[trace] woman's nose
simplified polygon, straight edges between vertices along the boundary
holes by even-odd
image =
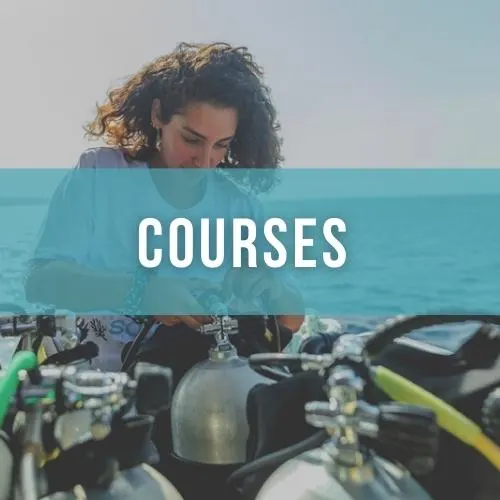
[[[207,168],[209,167],[210,159],[210,152],[209,148],[205,147],[203,147],[198,149],[195,161],[195,165],[199,168]]]
[[[218,163],[214,157],[214,152],[211,147],[207,147],[200,150],[196,158],[195,165],[199,168],[211,168],[217,166],[217,162]]]

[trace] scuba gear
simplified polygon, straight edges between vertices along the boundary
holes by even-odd
[[[219,322],[201,327],[201,333],[215,336],[215,346],[210,349],[208,359],[194,366],[182,379],[176,389],[172,402],[171,421],[174,454],[183,460],[203,464],[224,465],[244,463],[246,458],[246,445],[248,430],[245,411],[248,392],[257,383],[271,383],[271,380],[255,373],[248,365],[247,361],[239,357],[235,347],[229,342],[229,335],[237,334],[237,322],[229,317],[222,317]]]
[[[478,500],[486,485],[492,493],[480,500],[497,498],[500,478],[495,467],[498,434],[500,370],[497,330],[486,322],[453,352],[412,338],[391,338],[387,346],[376,347],[362,363],[343,343],[364,344],[376,334],[368,332],[351,337],[345,334],[321,332],[302,341],[301,355],[275,354],[276,361],[257,355],[250,358],[251,376],[257,372],[270,380],[250,386],[246,401],[247,435],[245,464],[208,464],[184,460],[173,452],[173,444],[167,440],[161,469],[186,500],[202,498],[200,493],[234,500],[243,498],[233,489],[234,483],[244,481],[243,497],[254,500],[271,473],[289,460],[296,464],[298,455],[304,453],[318,464],[322,461],[330,464],[337,473],[346,469],[336,463],[343,455],[330,457],[313,452],[331,439],[326,430],[316,428],[320,423],[330,429],[334,425],[350,439],[357,437],[358,450],[370,466],[359,466],[362,471],[375,467],[374,484],[379,485],[380,473],[396,474],[402,464],[434,499]],[[136,463],[152,462],[146,445],[152,421],[144,417],[122,417],[123,410],[113,418],[109,435],[100,441],[90,438],[91,413],[65,410],[45,426],[42,435],[46,455],[41,457],[45,462],[36,480],[41,493],[53,500],[77,496],[70,491],[80,482],[88,494],[128,496],[132,484],[156,485],[147,471]],[[194,331],[183,325],[158,328],[152,339],[138,345],[138,354],[127,369],[130,376],[137,374],[145,360],[173,366],[173,388],[181,387],[180,380],[197,363],[205,363],[213,335],[220,338],[220,322],[207,326],[205,331]],[[235,320],[227,316],[223,320],[224,328],[239,356],[272,351],[277,347],[275,331],[272,344],[263,333],[276,327],[257,316]],[[344,389],[352,383],[359,391],[355,415],[350,414],[350,405],[333,407],[307,406],[312,413],[305,419],[304,408],[310,402],[330,402],[323,386],[329,378],[339,390],[338,398],[346,396]],[[137,385],[149,393],[137,410],[141,415],[156,406],[154,399],[167,394],[159,378],[139,379]],[[430,414],[413,406],[400,405],[405,402],[433,409],[441,426],[436,466],[430,471],[434,449],[431,445],[433,427],[424,425]],[[400,319],[381,328],[384,338],[390,338],[385,330],[395,327],[403,331],[431,324],[430,316]],[[22,432],[10,432],[8,417],[3,427],[9,436],[5,450],[13,458],[19,455]],[[329,377],[335,367],[346,362],[364,384],[358,385],[354,376]],[[170,432],[170,407],[156,417],[155,428]],[[430,396],[429,391],[464,414],[470,422]],[[195,404],[197,395],[192,393],[192,410],[202,414],[201,404]],[[423,393],[393,372],[405,377],[428,391]],[[473,447],[477,444],[490,455],[491,463]],[[440,323],[456,321],[456,317],[439,316]],[[302,469],[314,466],[301,463],[295,471],[299,476]],[[477,432],[483,424],[491,439]],[[39,387],[33,381],[25,380],[25,387]],[[228,476],[234,472],[228,488],[223,488]],[[331,485],[332,474],[320,475]],[[479,316],[461,317],[481,323]],[[141,488],[134,495],[151,494]],[[92,349],[84,344],[81,356]],[[54,357],[54,363],[65,362],[64,358]],[[404,481],[414,482],[406,472]],[[120,474],[114,477],[117,461]],[[33,328],[31,346],[37,333]],[[315,356],[305,355],[310,348]],[[333,364],[332,349],[337,357]],[[24,318],[17,325],[28,323]],[[399,399],[399,405],[390,402]]]
[[[55,316],[53,310],[45,310],[41,314],[34,316],[27,315],[21,307],[8,303],[0,303],[0,313],[11,313],[5,320],[0,317],[0,334],[4,337],[19,338],[18,342],[13,354],[23,351],[31,351],[37,354],[38,364],[71,364],[88,362],[98,354],[95,344],[90,342],[80,344],[76,331],[76,319],[71,316]],[[82,349],[83,345],[88,347]]]
[[[248,365],[247,360],[239,355],[232,346],[240,339],[235,338],[226,351],[222,348],[225,343],[210,347],[213,331],[206,335],[185,328],[186,337],[179,332],[180,342],[172,345],[185,345],[186,351],[179,349],[180,360],[174,360],[177,373],[184,372],[176,387],[170,411],[156,418],[154,440],[162,460],[159,469],[170,477],[185,500],[198,500],[208,493],[222,500],[236,500],[226,487],[227,477],[240,465],[246,461],[246,441],[248,437],[248,424],[246,420],[247,394],[254,384],[265,382],[266,386],[274,381],[257,374]],[[197,363],[193,365],[194,356],[198,356]],[[195,342],[200,336],[202,342]],[[190,338],[195,341],[190,345]]]
[[[486,399],[482,407],[482,417],[487,433],[500,445],[500,386],[491,392]]]
[[[269,362],[276,364],[300,363],[304,368],[318,371],[326,382],[327,401],[310,402],[305,405],[306,421],[314,427],[325,428],[329,437],[320,447],[306,451],[291,459],[287,453],[285,461],[268,479],[257,494],[257,500],[279,498],[300,499],[327,498],[349,500],[378,498],[431,500],[427,493],[409,473],[405,467],[432,467],[437,443],[437,430],[434,413],[422,408],[394,403],[380,406],[371,405],[362,399],[365,389],[371,382],[369,375],[369,364],[359,339],[350,335],[344,335],[335,343],[332,355],[316,356],[268,354],[256,355],[250,358],[251,365]],[[385,449],[385,458],[375,452],[378,444]]]
[[[257,383],[273,384],[274,371],[261,376],[250,368],[245,358],[255,352],[271,352],[290,340],[292,333],[271,319],[260,316],[246,316],[230,317],[224,308],[220,307],[220,316],[211,324],[195,330],[184,324],[170,326],[160,325],[146,342],[141,341],[147,336],[146,325],[131,344],[123,348],[124,367],[131,371],[135,363],[144,361],[167,366],[172,370],[174,392],[171,408],[156,417],[153,439],[162,459],[158,469],[175,478],[174,484],[186,500],[200,498],[200,492],[215,491],[218,498],[224,498],[226,481],[229,474],[246,460],[246,442],[248,435],[248,426],[246,420],[246,401],[249,390]],[[207,295],[199,300],[218,300],[217,297]],[[132,349],[138,354],[130,356]]]
[[[420,341],[400,342],[397,336],[412,333],[417,329],[439,324],[488,321],[500,325],[500,316],[461,316],[420,316],[393,319],[381,325],[375,333],[358,334],[356,342],[367,342],[370,349],[367,353],[371,363],[369,374],[372,382],[366,386],[365,398],[368,403],[377,405],[394,399],[432,409],[436,414],[441,429],[436,465],[432,471],[418,472],[418,480],[435,500],[450,498],[469,500],[473,498],[490,499],[497,497],[500,480],[498,469],[499,447],[480,430],[481,423],[492,431],[498,419],[492,416],[497,406],[495,388],[500,385],[500,353],[498,347],[498,335],[489,323],[483,325],[453,353],[440,348],[422,348],[425,343]],[[308,369],[323,357],[317,353],[332,351],[328,348],[321,352],[321,346],[306,338],[301,349],[313,346],[314,355],[255,355],[250,358],[250,364],[285,365],[299,373],[292,378],[266,388],[256,387],[248,402],[258,407],[258,411],[266,415],[258,421],[271,428],[277,424],[272,417],[281,413],[280,386],[291,385],[302,376],[313,375],[299,370]],[[272,437],[259,427],[257,440],[268,439],[268,444],[261,442],[260,447],[268,452],[279,452],[279,447],[272,445]],[[262,483],[273,468],[262,471],[256,481]],[[294,429],[289,428],[288,445],[297,443],[293,436]],[[334,345],[349,336],[334,334]],[[488,355],[473,356],[480,349],[487,349]],[[320,387],[322,378],[317,380],[316,388]],[[386,452],[376,445],[377,452]],[[271,402],[274,407],[263,409]],[[256,432],[255,426],[251,426],[251,433]],[[247,477],[246,482],[251,484],[252,478]],[[253,479],[258,475],[253,469]],[[452,482],[446,476],[453,476]],[[471,471],[477,472],[475,478]],[[250,467],[251,463],[241,469]]]
[[[488,429],[482,409],[489,394],[500,386],[500,342],[499,333],[500,315],[426,315],[397,318],[385,325],[380,325],[375,332],[366,333],[366,338],[373,353],[373,365],[387,367],[422,387],[466,416],[474,425],[469,427],[469,441],[478,436],[478,442],[457,440],[453,432],[446,430],[441,433],[437,465],[434,471],[419,479],[437,499],[454,497],[459,500],[468,500],[482,494],[484,499],[497,498],[499,483],[498,473],[494,464],[483,456],[478,454],[475,445],[490,448],[489,443],[485,443],[482,434],[478,432],[478,426]],[[390,342],[396,334],[415,333],[432,325],[466,325],[472,332],[451,351],[445,352],[441,349],[422,349],[418,343]],[[377,389],[372,397],[379,401],[387,400],[391,395]],[[447,481],[446,476],[454,476],[454,481]],[[496,482],[495,486],[486,486]]]
[[[10,494],[12,487],[12,480],[14,473],[14,456],[9,437],[2,431],[0,433],[0,462],[1,466],[0,471],[0,500],[9,500]]]
[[[12,482],[12,488],[6,483],[2,485],[4,498],[40,499],[77,498],[83,494],[87,498],[136,498],[140,494],[148,494],[152,498],[164,498],[181,500],[181,496],[169,482],[143,462],[149,452],[147,445],[154,415],[171,403],[171,371],[167,368],[143,364],[137,365],[135,381],[124,373],[110,373],[79,369],[75,367],[37,366],[36,355],[31,352],[20,352],[15,355],[9,368],[2,379],[0,402],[7,402],[11,412],[24,416],[19,427],[11,433],[12,456],[20,458],[19,466],[14,467],[19,472]],[[64,440],[62,427],[74,425],[75,419],[87,427],[73,434],[73,441]],[[152,396],[148,388],[154,385],[158,391]],[[86,413],[87,419],[81,419],[81,413]],[[24,369],[27,376],[19,376]],[[134,404],[138,414],[133,414]],[[68,419],[61,425],[61,418]]]

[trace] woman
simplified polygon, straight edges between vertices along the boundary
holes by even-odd
[[[160,197],[176,210],[211,210],[219,201],[202,182],[182,187],[161,182],[155,172],[165,168],[228,169],[242,168],[248,173],[249,169],[276,168],[281,163],[279,128],[268,90],[262,81],[262,72],[246,48],[236,48],[224,43],[190,45],[182,43],[172,52],[153,61],[127,80],[123,85],[110,91],[106,102],[97,108],[97,117],[85,128],[89,137],[104,140],[108,146],[86,150],[79,159],[77,169],[106,167],[121,168],[148,168]],[[83,255],[90,256],[97,223],[107,231],[116,231],[115,225],[120,216],[100,213],[97,220],[90,221],[66,206],[86,206],[89,194],[67,180],[55,194],[26,282],[26,293],[28,300],[71,310],[116,309],[123,306],[128,312],[142,301],[167,300],[183,312],[198,300],[184,282],[176,281],[174,286],[158,276],[146,279],[142,276],[120,275],[91,271],[83,266]],[[107,369],[118,369],[120,349],[137,334],[138,326],[128,317],[88,317],[81,324],[82,330],[100,345],[100,354],[97,366]],[[266,293],[273,303],[297,304],[294,313],[301,307],[301,296],[293,285],[269,277],[262,272],[252,271],[250,279],[242,273],[232,271],[223,278],[245,298]],[[193,329],[212,320],[209,316],[188,314],[170,315],[156,317],[165,326],[184,324]],[[255,190],[271,189],[273,183],[269,176],[245,176],[238,179]],[[297,331],[304,318],[299,314],[294,316],[280,315],[279,322],[291,331]],[[248,206],[248,197],[240,190],[230,190],[229,206]],[[102,292],[96,304],[92,293],[81,294],[89,286],[99,290],[108,289],[106,304],[102,303]],[[130,201],[113,198],[116,202],[107,204],[119,211]],[[58,283],[57,287],[46,287],[44,283]]]

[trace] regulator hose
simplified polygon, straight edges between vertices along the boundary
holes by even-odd
[[[394,400],[410,404],[420,405],[432,410],[436,414],[438,425],[445,430],[467,445],[472,447],[486,458],[496,469],[500,472],[500,447],[487,437],[480,427],[460,412],[428,391],[400,375],[382,366],[371,367],[375,384]]]
[[[396,401],[423,406],[435,412],[439,426],[467,445],[472,447],[487,459],[500,472],[500,447],[487,437],[480,427],[460,412],[433,394],[402,376],[382,366],[371,367],[374,383],[389,396]],[[396,339],[414,331],[422,328],[454,323],[477,322],[489,324],[500,325],[500,315],[483,315],[464,314],[460,315],[420,315],[396,317],[382,323],[368,339],[365,344],[365,349],[370,358],[378,355],[390,344]]]
[[[433,410],[436,414],[438,425],[445,430],[467,445],[472,447],[488,460],[496,469],[500,472],[500,447],[487,437],[480,427],[460,412],[433,394],[402,376],[382,366],[371,367],[373,382],[390,397],[395,401],[418,405]],[[375,357],[396,339],[421,328],[453,323],[477,322],[489,324],[500,325],[500,315],[483,315],[464,314],[460,315],[421,315],[396,317],[382,323],[366,341],[364,347],[369,357]],[[276,359],[282,363],[288,361],[302,364],[300,356],[282,354]],[[258,362],[257,355],[255,361]]]
[[[269,469],[275,468],[304,452],[314,449],[322,445],[329,437],[325,429],[317,432],[308,438],[300,442],[278,451],[264,456],[246,464],[231,474],[227,480],[227,484],[234,487],[236,483],[253,474]]]
[[[35,369],[37,365],[37,357],[35,353],[30,351],[21,351],[16,353],[8,367],[5,374],[0,379],[0,427],[2,427],[11,402],[11,400],[16,391],[19,384],[19,373],[23,370],[29,371]]]
[[[133,362],[134,362],[140,347],[144,339],[156,322],[155,318],[151,316],[144,323],[128,349],[123,360],[121,370],[123,372],[128,372]]]

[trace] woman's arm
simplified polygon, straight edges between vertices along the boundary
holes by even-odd
[[[95,243],[94,226],[97,215],[103,216],[107,214],[96,214],[96,169],[97,159],[94,151],[86,150],[81,154],[75,167],[69,170],[55,190],[39,232],[39,236],[26,269],[24,285],[26,298],[29,302],[44,304],[76,311],[82,310],[88,304],[90,310],[95,309],[104,294],[91,292],[97,290],[109,290],[106,296],[111,305],[123,299],[124,291],[131,283],[131,277],[112,277],[85,268],[86,256]]]
[[[34,303],[50,304],[58,308],[81,312],[85,311],[108,310],[117,310],[124,304],[124,300],[133,283],[133,275],[108,273],[87,269],[73,262],[58,260],[32,262],[25,278],[25,294],[28,301]]]
[[[269,299],[270,306],[274,310],[289,310],[293,312],[292,314],[282,314],[277,316],[280,323],[294,333],[298,331],[302,325],[305,319],[305,307],[302,295],[298,287],[290,280],[277,287],[278,293],[273,297]]]
[[[117,311],[125,309],[124,314],[135,314],[132,310],[127,310],[127,296],[134,286],[134,276],[92,271],[70,262],[58,261],[51,261],[34,265],[26,277],[25,288],[27,301],[54,305],[56,307],[81,313],[100,310]],[[152,276],[145,285],[139,300],[147,310],[153,310],[157,320],[167,325],[183,322],[195,329],[212,320],[209,315],[192,313],[201,307],[191,293],[189,287],[189,281],[183,279]]]
[[[293,333],[297,333],[304,322],[306,316],[303,315],[298,316],[286,315],[282,315],[278,317],[279,323],[288,329]]]

